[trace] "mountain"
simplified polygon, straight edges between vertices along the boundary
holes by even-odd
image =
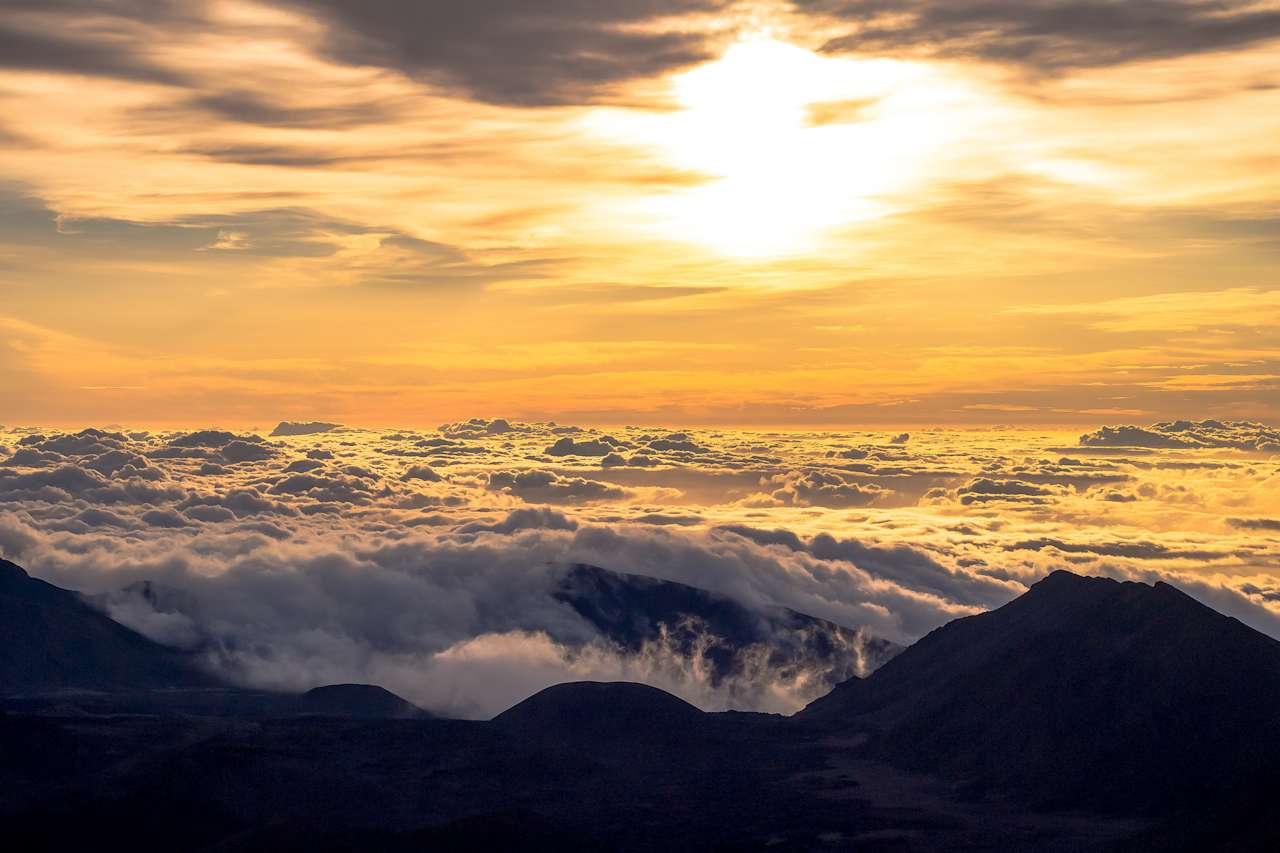
[[[120,689],[66,700],[6,699],[0,718],[0,812],[8,840],[25,850],[74,850],[117,837],[194,850],[490,849],[662,851],[747,850],[952,851],[1095,853],[1280,850],[1280,827],[1272,817],[1280,783],[1280,644],[1171,588],[1076,576],[1055,572],[1006,607],[941,627],[864,678],[851,678],[795,716],[703,712],[673,695],[636,683],[556,684],[485,722],[436,719],[376,686],[335,684],[297,697],[206,686],[188,690]],[[141,655],[143,675],[173,654],[116,625],[69,592],[34,580],[5,563],[0,579],[6,668],[27,660],[27,671],[101,667],[108,675],[64,674],[58,684],[156,683],[123,671]],[[668,614],[693,612],[732,638],[738,610],[681,589],[586,572],[607,594],[588,597],[623,639],[626,625],[603,605],[636,602],[634,636],[643,637]]]
[[[713,687],[758,671],[762,660],[776,682],[812,678],[816,692],[823,692],[850,677],[872,671],[900,651],[899,646],[864,632],[780,607],[750,608],[724,595],[675,582],[611,571],[588,565],[574,565],[563,575],[553,593],[619,648],[635,655],[656,644],[686,659],[698,658]]]
[[[297,713],[333,717],[364,719],[409,719],[425,717],[429,714],[406,700],[379,686],[359,684],[341,684],[317,687],[296,698],[294,705]]]
[[[180,653],[156,643],[118,623],[86,603],[78,594],[35,579],[11,562],[0,560],[0,626],[4,626],[0,649],[0,694],[37,690],[84,689],[99,690],[212,686],[216,682]]]
[[[647,739],[654,736],[681,735],[696,728],[706,715],[696,707],[664,691],[645,685],[626,682],[575,682],[549,687],[521,702],[494,718],[493,723],[507,730],[542,738],[552,737],[562,741],[582,739]]]
[[[1024,595],[998,610],[954,621],[929,634],[865,679],[851,680],[805,708],[795,720],[824,730],[868,736],[867,755],[920,771],[937,771],[990,788],[1014,791],[1038,805],[1134,812],[1191,803],[1226,794],[1280,768],[1280,643],[1204,606],[1168,584],[1148,585],[1082,577],[1058,571],[1033,586]]]

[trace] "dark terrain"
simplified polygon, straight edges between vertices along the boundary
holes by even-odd
[[[45,584],[0,560],[0,815],[9,849],[374,850],[456,850],[1259,851],[1280,849],[1280,833],[1269,813],[1280,788],[1280,644],[1160,583],[1156,587],[1055,573],[1004,608],[944,625],[863,679],[850,679],[794,717],[701,711],[673,696],[643,685],[580,683],[550,687],[487,722],[436,719],[377,686],[337,685],[296,696],[247,691],[220,684],[185,658],[111,621],[73,593]],[[651,630],[653,612],[699,610],[707,624],[731,624],[741,615],[685,589],[654,592],[633,621],[637,638]],[[603,623],[624,618],[609,577],[591,575],[577,583],[606,583],[588,596]]]

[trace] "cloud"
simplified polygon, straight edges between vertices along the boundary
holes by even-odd
[[[205,214],[189,213],[151,220],[63,213],[24,186],[0,181],[0,224],[14,226],[0,231],[0,241],[51,249],[66,257],[109,258],[124,250],[135,256],[180,262],[186,267],[245,259],[259,260],[328,261],[315,275],[326,283],[375,287],[450,287],[539,278],[555,263],[553,259],[534,257],[488,264],[456,246],[418,238],[395,227],[364,224],[304,207],[277,207]]]
[[[549,502],[553,503],[589,501],[624,498],[630,493],[625,489],[605,483],[578,477],[564,477],[550,471],[534,470],[490,472],[487,479],[487,489],[512,495],[531,502]]]
[[[1230,459],[1185,448],[1062,447],[1060,434],[1016,430],[981,432],[918,430],[907,445],[886,445],[886,433],[747,433],[734,430],[615,428],[611,440],[651,453],[671,465],[605,467],[605,457],[564,457],[555,470],[534,467],[556,440],[595,441],[599,435],[568,426],[477,418],[430,431],[318,433],[279,442],[226,430],[150,434],[115,428],[74,432],[0,430],[0,444],[15,450],[0,468],[0,552],[47,580],[94,594],[115,617],[157,638],[198,650],[218,670],[242,683],[282,690],[342,681],[376,682],[442,712],[486,716],[527,688],[580,677],[636,677],[712,708],[794,709],[824,684],[818,667],[785,667],[757,647],[726,682],[706,662],[719,641],[699,634],[692,645],[680,625],[623,645],[554,596],[568,566],[584,564],[709,590],[765,618],[780,606],[894,643],[908,643],[951,619],[1001,605],[1056,567],[1123,578],[1168,580],[1260,629],[1280,636],[1280,603],[1265,580],[1280,555],[1275,536],[1277,470],[1272,459],[1232,452]],[[1168,434],[1254,447],[1258,426],[1196,420]],[[222,454],[233,442],[280,451],[269,459],[228,464]],[[781,630],[769,634],[768,648],[796,648]],[[406,479],[413,466],[432,471],[440,480]]]
[[[526,656],[513,647],[499,659],[490,654],[466,666],[472,655],[500,637],[537,649],[546,660],[545,683],[609,671],[667,686],[709,708],[748,707],[792,711],[826,687],[815,675],[833,664],[794,656],[784,668],[767,632],[758,636],[759,649],[743,648],[740,668],[714,677],[701,655],[710,652],[696,626],[681,627],[694,635],[659,632],[631,649],[586,621],[555,595],[568,568],[554,557],[592,555],[623,546],[665,561],[669,568],[696,570],[698,550],[718,547],[708,539],[657,537],[638,531],[621,541],[602,530],[582,531],[555,512],[518,511],[485,531],[474,526],[466,542],[450,534],[349,552],[292,541],[245,551],[229,531],[215,548],[176,547],[144,560],[103,549],[91,557],[53,548],[34,562],[61,582],[99,594],[112,616],[159,640],[191,647],[222,672],[245,683],[279,689],[299,689],[335,681],[357,680],[378,682],[438,711],[488,717],[520,697],[503,692],[524,683],[519,676],[497,692],[480,687],[497,670],[519,672]],[[772,564],[776,582],[786,583],[787,572],[770,555],[756,553],[760,570]],[[860,659],[862,634],[847,636],[857,646],[835,661],[847,667]],[[683,542],[691,550],[673,565],[668,547]],[[795,640],[794,629],[778,622],[774,629]],[[742,600],[747,607],[765,607],[749,594]],[[743,553],[742,543],[721,554]]]
[[[1090,328],[1113,333],[1183,333],[1211,329],[1233,328],[1244,329],[1273,326],[1280,317],[1280,291],[1248,288],[1230,288],[1208,291],[1161,293],[1081,303],[1036,304],[1013,306],[1003,312],[1012,315],[1086,319]],[[1221,215],[1217,218],[1183,216],[1181,221],[1190,226],[1187,236],[1200,246],[1216,240],[1229,240],[1257,245],[1258,240],[1272,240],[1280,230],[1280,217],[1246,220],[1242,218],[1223,219]],[[1168,240],[1167,232],[1161,232],[1159,239]]]
[[[297,514],[297,510],[287,504],[266,498],[256,488],[233,488],[221,494],[190,496],[176,506],[190,517],[217,523],[235,518],[244,518],[262,514],[292,516]]]
[[[469,420],[451,424],[442,425],[438,430],[445,435],[478,437],[496,435],[504,435],[511,432],[527,431],[531,428],[526,425],[514,426],[507,420],[502,418],[494,419],[474,418]],[[446,439],[431,439],[427,441],[438,443],[449,444]]]
[[[182,110],[194,110],[211,113],[222,119],[267,127],[299,129],[348,129],[385,122],[393,116],[387,105],[368,100],[343,103],[332,100],[322,104],[304,105],[276,100],[266,94],[252,91],[232,89],[217,91],[203,91],[182,101],[179,105],[153,108],[150,113],[158,117],[174,116]],[[272,158],[265,154],[270,148],[252,146],[189,149],[193,153],[240,162],[282,165],[303,165],[280,157]],[[294,149],[276,149],[283,152]]]
[[[842,507],[857,507],[868,506],[884,499],[892,491],[873,484],[860,483],[841,473],[826,471],[807,471],[775,475],[765,482],[765,487],[775,487],[762,498],[749,498],[749,503],[801,506]]]
[[[11,471],[0,472],[0,502],[27,501],[35,500],[55,503],[79,498],[103,504],[143,504],[184,497],[187,492],[174,485],[157,485],[146,479],[127,476],[108,477],[95,471],[72,464],[65,464],[51,469],[19,474]]]
[[[282,421],[272,431],[271,436],[298,436],[311,435],[334,431],[340,428],[339,424],[324,422],[296,422]]]
[[[1232,518],[1227,521],[1234,527],[1245,530],[1249,530],[1273,532],[1280,532],[1280,519],[1266,518]]]
[[[546,448],[545,453],[550,456],[607,456],[613,453],[620,447],[625,447],[625,444],[609,436],[577,440],[567,436],[558,440],[552,445]]]
[[[790,0],[795,9],[852,25],[851,30],[828,41],[823,50],[835,53],[931,54],[1021,65],[1039,73],[1177,57],[1238,48],[1280,37],[1280,8],[1247,0],[1227,0],[1211,3],[1198,0],[908,0],[902,3],[885,0]]]
[[[1157,423],[1145,428],[1131,425],[1106,427],[1080,437],[1081,445],[1089,447],[1134,447],[1171,449],[1226,448],[1273,453],[1280,452],[1280,430],[1260,423],[1206,420],[1202,421],[1178,421]]]
[[[491,103],[531,107],[595,102],[606,98],[620,84],[686,67],[712,57],[707,37],[663,21],[682,15],[720,11],[730,4],[722,0],[603,0],[587,3],[576,0],[542,0],[534,5],[520,0],[472,0],[466,3],[422,3],[411,0],[370,0],[359,5],[336,0],[292,0],[286,4],[320,16],[330,27],[324,50],[338,60],[356,65],[392,68],[413,77]]]
[[[1051,549],[1066,553],[1081,553],[1123,557],[1140,560],[1159,559],[1214,560],[1230,556],[1230,553],[1204,550],[1180,550],[1161,544],[1149,542],[1068,542],[1047,538],[1043,539],[1020,541],[1007,546],[1007,550],[1040,550]]]
[[[1018,588],[1005,581],[946,567],[923,551],[904,546],[883,547],[867,544],[854,539],[838,539],[828,534],[820,534],[807,541],[788,530],[765,530],[743,525],[730,525],[719,528],[765,546],[779,546],[791,551],[806,553],[822,560],[848,562],[873,577],[905,588],[922,590],[948,601],[992,607],[1005,603],[1017,592]]]
[[[415,465],[409,467],[405,472],[403,476],[403,480],[416,480],[428,482],[440,482],[445,479],[438,473],[428,466],[422,465]]]
[[[308,474],[292,474],[276,481],[266,490],[272,495],[306,496],[310,500],[323,503],[338,503],[352,505],[368,503],[374,496],[374,490],[360,477],[310,473]]]
[[[707,449],[690,440],[689,435],[682,433],[674,433],[664,437],[651,439],[644,445],[651,451],[662,453],[668,453],[672,452],[694,454],[706,453]]]
[[[274,457],[278,451],[271,447],[259,442],[254,442],[237,439],[229,442],[220,449],[219,456],[225,461],[232,464],[247,462],[262,461]]]
[[[463,534],[472,534],[484,532],[509,535],[526,530],[576,530],[579,526],[577,522],[561,513],[546,507],[517,509],[507,514],[502,520],[494,522],[469,522],[458,526],[457,532]]]
[[[958,490],[959,494],[1005,496],[1009,497],[1018,496],[1044,496],[1052,494],[1051,490],[1029,483],[1016,480],[996,480],[980,477],[969,482]]]
[[[6,0],[4,21],[0,25],[0,67],[21,71],[45,71],[110,77],[133,81],[175,85],[185,82],[186,77],[163,66],[156,58],[149,25],[163,24],[174,28],[191,26],[199,16],[194,14],[204,3],[184,4],[175,0],[144,2],[129,0]]]
[[[618,467],[638,467],[642,468],[653,467],[663,464],[658,458],[641,452],[635,453],[628,457],[616,452],[609,452],[601,459],[601,466],[605,468]]]

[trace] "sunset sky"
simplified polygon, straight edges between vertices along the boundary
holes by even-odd
[[[758,0],[363,0],[0,0],[0,407],[5,423],[253,426],[289,418],[383,427],[492,416],[604,424],[667,423],[754,426],[1142,423],[1174,417],[1280,419],[1280,2],[1239,0]]]

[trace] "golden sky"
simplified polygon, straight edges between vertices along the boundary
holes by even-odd
[[[591,422],[781,425],[1137,422],[1169,417],[1280,419],[1280,2],[1170,0],[595,0],[365,0],[5,0],[0,36],[0,401],[6,422],[248,425],[306,417],[371,426],[427,424],[481,414]]]

